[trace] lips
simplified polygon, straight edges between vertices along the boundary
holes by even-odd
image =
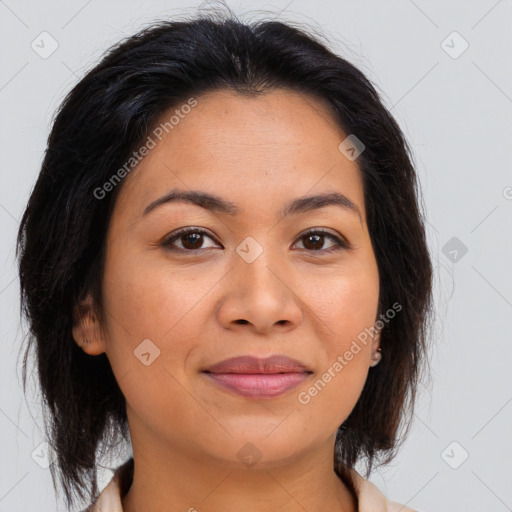
[[[217,373],[272,374],[284,373],[311,372],[306,366],[295,360],[283,355],[278,355],[265,358],[258,358],[250,356],[245,356],[237,357],[225,360],[208,367],[205,371],[209,373]]]
[[[292,389],[309,377],[313,372],[305,365],[284,355],[277,355],[266,358],[258,358],[251,356],[244,356],[228,359],[215,364],[202,371],[204,374],[216,384],[240,396],[261,399],[277,397]]]

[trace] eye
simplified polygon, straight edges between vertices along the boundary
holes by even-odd
[[[212,246],[208,247],[204,247],[205,238],[213,239],[206,230],[200,228],[196,228],[182,228],[180,229],[162,242],[162,246],[170,250],[194,251],[194,250],[214,248]],[[181,246],[175,244],[176,241],[180,242]]]
[[[305,240],[301,249],[303,248],[309,251],[324,253],[350,248],[350,245],[345,240],[325,230],[319,229],[311,229],[300,237],[299,240]],[[331,239],[334,243],[328,249],[322,248],[326,238]]]
[[[163,241],[162,246],[169,250],[174,250],[186,252],[191,252],[199,250],[210,249],[216,247],[211,245],[205,247],[205,240],[208,239],[214,241],[213,237],[205,229],[194,227],[181,228]],[[312,229],[303,234],[299,239],[300,241],[304,240],[303,246],[298,249],[304,249],[310,252],[327,253],[343,249],[350,249],[350,244],[343,239],[323,229]],[[330,239],[333,242],[329,248],[321,248],[324,246],[326,239]]]

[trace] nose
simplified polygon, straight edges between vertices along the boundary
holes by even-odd
[[[256,333],[267,334],[277,329],[281,332],[289,331],[295,328],[302,322],[303,314],[303,305],[301,299],[294,290],[290,271],[284,268],[284,264],[278,265],[275,259],[271,262],[264,252],[254,262],[248,263],[237,255],[234,256],[234,268],[226,275],[224,283],[224,292],[220,301],[217,311],[219,321],[224,328],[231,330],[250,330]]]

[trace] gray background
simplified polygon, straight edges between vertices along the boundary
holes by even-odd
[[[411,433],[393,464],[374,473],[371,479],[389,498],[421,511],[512,511],[511,463],[512,459],[512,389],[511,382],[512,338],[508,324],[512,311],[512,174],[511,170],[512,100],[512,1],[347,1],[277,0],[273,2],[227,2],[243,19],[245,11],[266,10],[279,18],[317,26],[333,43],[334,49],[361,68],[378,87],[385,101],[410,140],[421,181],[428,221],[428,235],[436,269],[436,321],[433,332],[432,385],[421,388]],[[19,346],[25,327],[19,321],[19,289],[16,277],[14,243],[19,220],[39,170],[53,114],[65,94],[100,57],[108,46],[154,19],[195,11],[200,2],[182,1],[30,1],[0,0],[1,75],[0,88],[2,159],[0,177],[0,338],[1,342],[0,375],[0,512],[41,512],[65,509],[55,502],[49,471],[40,466],[41,420],[34,380],[30,380],[27,401],[22,394]],[[46,30],[59,46],[49,58],[42,58],[30,45]],[[103,484],[112,473],[104,472]]]

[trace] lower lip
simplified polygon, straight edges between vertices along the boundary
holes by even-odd
[[[281,395],[295,387],[307,378],[310,374],[299,372],[294,373],[264,374],[205,373],[206,375],[220,385],[244,397],[264,399],[265,398],[272,398]]]

